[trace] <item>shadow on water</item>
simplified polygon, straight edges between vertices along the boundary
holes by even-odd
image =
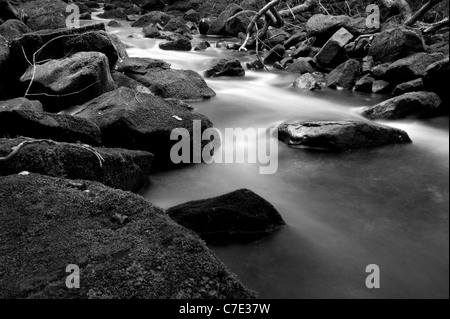
[[[210,246],[232,271],[249,287],[257,290],[262,298],[449,298],[449,124],[447,117],[432,120],[402,121],[383,123],[406,130],[415,143],[340,154],[309,152],[279,143],[279,168],[275,175],[259,175],[258,164],[224,164],[198,165],[152,175],[150,185],[142,195],[156,205],[166,208],[188,201],[212,197],[241,188],[249,188],[270,201],[281,213],[288,226],[261,241],[243,245],[239,244],[223,247]],[[291,87],[296,76],[278,71],[266,72],[248,72],[245,78],[234,79],[226,78],[208,80],[208,84],[217,92],[217,97],[207,101],[193,104],[197,111],[208,116],[219,130],[227,128],[270,128],[291,120],[332,120],[361,119],[357,108],[376,104],[387,97],[324,89],[320,92],[304,92]],[[243,54],[212,48],[204,52],[171,52],[158,50],[158,41],[139,37],[127,38],[131,34],[140,34],[140,29],[126,27],[108,30],[119,36],[127,45],[130,56],[161,58],[171,63],[174,68],[192,69],[202,73],[213,59],[226,56],[236,56],[244,63],[250,59]],[[381,290],[368,290],[365,285],[366,267],[371,263],[381,267]],[[253,150],[255,145],[239,145]]]

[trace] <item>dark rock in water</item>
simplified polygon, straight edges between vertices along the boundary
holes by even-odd
[[[383,63],[395,61],[412,54],[425,51],[423,38],[419,34],[411,30],[401,27],[383,31],[374,37],[368,54],[374,57],[375,62]]]
[[[139,82],[150,89],[154,94],[164,98],[173,98],[187,101],[208,99],[215,96],[215,92],[209,88],[202,76],[196,72],[189,70],[172,70],[168,64],[161,60],[157,60],[141,58],[128,58],[118,62],[115,68],[118,71]]]
[[[226,20],[225,29],[225,33],[226,31],[227,35],[237,37],[241,32],[246,33],[246,30],[248,26],[251,22],[256,13],[255,11],[241,11]]]
[[[171,16],[163,12],[156,11],[145,14],[141,17],[130,26],[135,27],[147,27],[145,26],[160,24],[161,26],[165,26],[172,18]]]
[[[197,24],[201,22],[202,17],[200,13],[192,9],[188,11],[183,15],[183,19],[189,22],[193,22]]]
[[[315,61],[320,65],[324,67],[332,66],[334,64],[338,61],[342,54],[344,47],[353,39],[353,35],[344,28],[341,28],[328,40],[315,57]]]
[[[29,18],[27,22],[27,26],[33,31],[64,28],[66,27],[66,17],[65,19],[67,3],[60,0],[37,0],[35,1],[30,1],[22,4],[17,8],[27,14]]]
[[[424,75],[424,83],[427,89],[428,90],[436,93],[446,102],[448,102],[448,85],[447,80],[448,82],[449,68],[449,58],[447,58],[432,64],[427,69]]]
[[[210,28],[212,22],[211,19],[207,18],[203,18],[199,23],[199,31],[201,35],[207,35]]]
[[[96,52],[80,52],[61,60],[52,60],[44,64],[39,64],[34,67],[30,67],[27,71],[21,78],[21,82],[27,86],[32,82],[28,95],[39,100],[43,103],[45,110],[55,112],[63,110],[75,105],[80,105],[104,93],[116,89],[111,76],[107,59],[104,54]]]
[[[109,10],[99,15],[100,18],[107,19],[116,19],[125,20],[127,16],[127,14],[124,8],[114,8],[116,9]]]
[[[107,25],[109,27],[115,28],[119,28],[122,27],[122,24],[115,20],[111,20]]]
[[[21,98],[10,99],[12,100],[6,100],[0,101],[0,111],[26,110],[41,112],[43,111],[43,107],[41,103],[38,101],[32,101],[25,98],[19,97]]]
[[[13,110],[9,111],[0,109],[0,137],[13,137],[22,136],[40,139],[50,139],[61,142],[75,143],[79,142],[91,145],[96,146],[101,144],[101,135],[99,127],[89,120],[79,118],[69,115],[57,114],[26,110]]]
[[[151,25],[148,26],[143,28],[143,33],[146,38],[157,38],[160,36],[160,32],[155,26]]]
[[[375,93],[386,93],[389,89],[391,87],[390,83],[387,82],[382,80],[377,80],[373,82],[372,88],[372,92]]]
[[[158,299],[195,298],[242,299],[254,297],[254,293],[246,289],[226,268],[223,264],[194,233],[176,224],[160,209],[155,207],[138,195],[109,188],[99,183],[87,181],[77,181],[32,174],[26,176],[12,175],[0,178],[0,232],[2,236],[2,244],[0,248],[0,298],[99,299]],[[82,276],[80,289],[67,289],[66,282],[68,274],[64,271],[71,264],[79,265]]]
[[[179,17],[175,18],[173,18],[165,25],[163,30],[166,31],[177,32],[183,34],[189,34],[191,33],[189,28],[186,25],[186,21]]]
[[[209,69],[205,71],[205,77],[210,77],[231,76],[236,76],[238,77],[245,76],[245,71],[242,66],[239,60],[232,58],[223,58],[225,59],[216,60],[213,64]]]
[[[176,39],[178,40],[159,44],[160,49],[165,50],[184,51],[191,51],[192,49],[192,45],[189,39],[185,38]]]
[[[375,79],[369,75],[368,74],[364,76],[355,83],[355,91],[371,93],[372,92],[373,84],[375,81]]]
[[[275,208],[268,202],[250,190],[242,189],[217,197],[209,199],[190,202],[171,208],[167,210],[168,215],[179,224],[194,231],[207,241],[212,242],[226,243],[234,241],[246,241],[258,239],[266,235],[285,224],[282,218]]]
[[[270,65],[271,65],[282,60],[285,52],[286,51],[283,45],[281,43],[273,48],[268,52],[267,53],[264,59],[264,63]]]
[[[445,58],[441,53],[435,54],[422,53],[418,53],[405,58],[401,59],[389,65],[384,76],[385,80],[393,84],[398,84],[416,79],[424,76],[426,69],[432,64]]]
[[[339,66],[329,74],[326,78],[326,86],[334,88],[341,87],[345,89],[351,89],[354,85],[361,73],[361,64],[356,60],[352,59],[345,62]]]
[[[233,3],[231,3],[220,15],[215,21],[211,23],[208,33],[210,35],[227,35],[226,30],[226,23],[228,19],[232,17],[239,12],[244,10],[238,5]]]
[[[311,65],[312,59],[310,58],[303,58],[301,57],[297,59],[291,64],[286,68],[286,71],[293,73],[299,74],[312,73],[314,72],[314,68]]]
[[[394,96],[398,96],[402,95],[406,93],[421,91],[424,91],[425,87],[422,79],[420,78],[414,80],[397,85],[394,90],[393,93]]]
[[[251,62],[248,62],[246,65],[249,70],[263,70],[264,68],[264,64],[259,60],[255,60]]]
[[[117,52],[118,57],[119,59],[128,58],[127,48],[126,46],[120,39],[117,35],[113,34],[108,34],[111,41]],[[110,65],[111,66],[112,66],[111,62]]]
[[[31,139],[19,138],[15,139],[0,139],[0,157],[6,157],[11,153],[11,149],[25,141],[32,143],[26,144],[14,155],[8,160],[0,162],[0,175],[8,175],[17,174],[23,171],[27,171],[44,175],[74,179],[81,179],[101,182],[107,186],[118,189],[137,192],[144,186],[150,173],[153,159],[153,154],[146,152],[104,148],[88,149],[77,144],[41,142]],[[94,151],[102,158],[98,158]]]
[[[295,87],[312,91],[316,90],[320,90],[321,88],[320,84],[317,82],[313,75],[309,73],[304,74],[298,78],[296,80],[293,85]]]
[[[201,42],[196,42],[195,47],[194,45],[194,50],[197,51],[202,51],[207,49],[212,46],[210,44],[210,43],[206,41],[199,41]]]
[[[299,146],[308,148],[339,152],[397,144],[412,143],[407,133],[401,130],[382,125],[364,121],[331,121],[329,122],[301,122],[290,124],[284,124],[279,127],[279,139],[283,142],[291,146]]]
[[[408,118],[418,118],[435,116],[440,111],[439,108],[441,104],[441,99],[434,93],[421,91],[423,92],[416,92],[408,93],[398,96],[366,109],[363,113],[364,116],[371,119],[383,119],[390,120]]]
[[[11,40],[19,37],[26,33],[32,32],[22,21],[16,20],[9,20],[4,23],[0,25],[0,34],[8,40]]]
[[[82,20],[92,20],[92,18],[91,13],[82,13],[81,15],[80,13],[79,19]]]
[[[155,96],[134,91],[125,87],[121,87],[113,92],[109,92],[83,105],[74,115],[93,121],[101,128],[104,146],[148,151],[155,155],[155,165],[159,168],[166,168],[174,166],[170,157],[171,148],[178,142],[170,139],[172,131],[177,128],[184,128],[188,130],[192,140],[194,128],[194,119],[202,122],[198,130],[202,132],[206,129],[212,127],[212,123],[203,115],[189,111],[185,107],[177,106]],[[210,141],[202,141],[206,145]]]

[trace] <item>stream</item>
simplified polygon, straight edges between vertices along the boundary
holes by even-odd
[[[339,154],[314,152],[289,147],[279,142],[279,171],[272,175],[259,175],[259,164],[201,164],[151,175],[151,184],[140,194],[155,205],[166,208],[189,201],[213,197],[242,188],[248,188],[272,203],[284,218],[287,226],[259,242],[210,247],[227,266],[246,286],[257,291],[262,298],[449,298],[449,118],[444,117],[428,120],[406,120],[383,123],[406,131],[413,141],[413,145],[399,145]],[[271,128],[292,120],[336,120],[363,119],[358,113],[358,108],[377,104],[388,97],[327,89],[317,92],[305,92],[291,86],[297,75],[275,70],[255,72],[246,70],[245,78],[220,78],[207,80],[208,85],[217,92],[217,97],[207,101],[190,103],[198,112],[207,116],[222,133],[225,128]],[[255,59],[244,54],[216,48],[217,38],[206,38],[213,46],[204,52],[161,51],[157,45],[162,41],[143,38],[141,28],[131,28],[128,23],[123,21],[124,28],[108,28],[109,32],[116,34],[127,46],[130,57],[148,57],[166,60],[175,69],[190,69],[202,73],[215,58],[235,56],[243,63]],[[366,267],[372,263],[381,268],[381,288],[372,290],[366,288]],[[254,149],[256,145],[240,144],[237,146]]]

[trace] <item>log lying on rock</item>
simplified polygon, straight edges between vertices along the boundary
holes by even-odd
[[[279,127],[279,139],[283,142],[291,146],[296,146],[308,148],[338,152],[383,146],[394,144],[404,144],[411,143],[411,140],[406,132],[398,129],[382,125],[364,121],[331,121],[327,122],[300,122],[289,124],[284,124]]]
[[[262,237],[277,229],[285,224],[282,218],[275,208],[268,202],[250,190],[242,189],[217,197],[209,199],[190,202],[171,208],[167,212],[170,217],[183,226],[194,231],[207,241],[217,243],[228,243],[234,241],[251,241]]]
[[[86,299],[90,298],[131,299],[174,299],[215,298],[238,299],[254,297],[254,293],[245,288],[195,234],[176,224],[162,211],[135,194],[112,189],[96,182],[78,181],[31,174],[25,176],[15,175],[0,177],[0,232],[2,239],[0,250],[0,298],[35,298]],[[66,282],[68,265],[77,265],[80,269],[80,289],[67,289]]]

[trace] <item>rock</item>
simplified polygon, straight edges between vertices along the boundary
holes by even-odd
[[[199,33],[202,35],[207,35],[213,21],[209,18],[202,18],[199,24]]]
[[[384,76],[385,80],[389,82],[394,84],[398,84],[416,79],[424,76],[427,68],[432,64],[443,59],[445,57],[441,54],[418,53],[399,60],[389,65]]]
[[[204,239],[210,242],[221,243],[228,243],[234,241],[246,241],[258,239],[286,224],[276,209],[267,201],[251,191],[246,189],[242,189],[221,196],[209,199],[190,202],[168,209],[167,214],[179,224],[194,231]]]
[[[425,87],[422,79],[420,78],[414,80],[397,85],[394,90],[393,93],[394,96],[398,96],[402,95],[406,93],[422,91],[424,91]]]
[[[361,73],[360,68],[361,70],[361,64],[356,60],[352,59],[343,63],[331,72],[326,78],[326,86],[334,88],[341,87],[345,89],[351,89],[354,85]]]
[[[178,18],[173,18],[165,25],[163,30],[166,31],[177,32],[181,34],[189,34],[191,33],[190,29],[186,26],[186,20],[185,22],[182,18],[176,17]]]
[[[0,0],[0,20],[6,21],[11,20],[20,20],[20,16],[18,12],[14,6],[10,4],[8,0]]]
[[[108,34],[109,37],[112,43],[115,48],[119,59],[128,58],[127,48],[126,46],[120,39],[117,35],[113,34]],[[110,66],[112,66],[111,61],[110,62]]]
[[[13,137],[22,136],[40,139],[50,139],[61,142],[77,143],[79,142],[91,145],[96,146],[101,144],[101,137],[100,130],[97,125],[88,120],[74,117],[70,115],[49,113],[29,110],[0,110],[0,137]]]
[[[263,70],[265,68],[263,63],[259,60],[255,60],[251,62],[246,63],[247,69],[252,70]]]
[[[287,32],[281,29],[279,29],[273,28],[275,29],[270,29],[267,31],[265,43],[270,47],[275,47],[279,45],[283,45],[287,40],[290,36]]]
[[[148,88],[144,86],[140,83],[130,78],[124,74],[119,72],[112,72],[112,77],[116,85],[116,87],[126,87],[139,92],[153,95],[153,93]]]
[[[293,58],[304,57],[308,57],[310,54],[312,46],[312,44],[315,40],[314,38],[310,38],[304,41],[299,45],[298,46],[294,52],[293,57]]]
[[[271,65],[282,60],[285,52],[285,49],[283,45],[279,44],[270,50],[266,55],[264,59],[264,63],[270,65]]]
[[[401,144],[412,143],[407,133],[401,130],[382,125],[364,121],[330,121],[328,122],[301,122],[290,124],[284,124],[279,127],[279,133],[278,138],[287,145],[338,152],[377,147],[395,144]]]
[[[164,9],[166,5],[165,4],[162,0],[146,0],[141,6],[144,10],[151,11],[155,11]]]
[[[306,29],[308,36],[312,36],[316,37],[320,39],[324,42],[330,38],[334,33],[344,26],[345,23],[351,19],[345,15],[335,16],[320,14],[316,14],[309,19],[306,24]]]
[[[355,91],[361,92],[365,92],[370,93],[372,92],[373,82],[374,84],[375,80],[372,76],[368,75],[365,75],[355,83]]]
[[[302,57],[297,59],[291,64],[286,68],[286,71],[293,73],[299,74],[312,73],[314,72],[314,68],[311,65],[312,59],[310,58],[302,58]]]
[[[424,84],[427,90],[437,93],[446,103],[448,100],[448,87],[447,83],[449,71],[449,59],[448,57],[440,61],[434,63],[429,66],[425,72],[424,77]]]
[[[41,112],[43,111],[43,107],[41,103],[38,101],[32,101],[22,97],[21,97],[13,99],[0,101],[0,111],[26,110]]]
[[[390,83],[387,82],[382,80],[377,80],[373,82],[372,88],[372,92],[375,93],[386,93],[386,92],[390,87]]]
[[[227,35],[226,30],[226,23],[228,19],[232,17],[239,12],[244,10],[238,5],[233,3],[231,3],[220,15],[214,22],[212,22],[208,31],[208,35]]]
[[[201,14],[196,11],[192,9],[188,11],[183,15],[183,19],[186,21],[189,21],[198,24],[202,18]]]
[[[0,157],[4,157],[10,154],[12,148],[25,141],[30,141],[35,143],[25,145],[9,160],[0,162],[0,175],[8,175],[17,174],[23,171],[27,171],[49,176],[96,181],[100,182],[107,186],[118,189],[137,192],[144,186],[150,173],[153,157],[152,153],[119,149],[98,148],[94,150],[103,158],[102,163],[92,151],[82,147],[78,144],[38,142],[36,140],[19,138],[17,139],[0,139]]]
[[[248,26],[251,22],[256,13],[255,11],[250,11],[246,10],[248,11],[241,11],[237,13],[231,17],[226,20],[225,29],[225,31],[227,35],[237,37],[241,32],[246,34],[246,30]]]
[[[111,20],[107,25],[108,27],[117,28],[123,27],[122,24],[115,20]]]
[[[176,224],[162,211],[135,194],[109,188],[99,183],[87,181],[75,181],[33,174],[25,176],[13,175],[0,178],[0,232],[2,236],[2,245],[0,249],[0,298],[17,299],[21,298],[40,299],[166,299],[187,298],[245,299],[254,297],[254,293],[246,289],[226,268],[223,264],[194,233]],[[80,289],[66,289],[66,267],[72,264],[78,265],[82,274]]]
[[[324,67],[328,67],[331,66],[337,62],[341,56],[344,47],[353,39],[353,35],[344,28],[341,28],[328,40],[315,57],[315,61],[320,65]]]
[[[421,91],[421,92],[406,93],[402,95],[388,100],[369,108],[365,109],[363,113],[364,116],[370,119],[378,119],[391,120],[409,118],[420,118],[433,116],[439,112],[439,108],[441,104],[441,99],[434,93]]]
[[[373,57],[369,56],[367,56],[363,58],[362,63],[362,74],[364,74],[371,73],[374,66],[374,62]]]
[[[161,60],[157,60],[141,58],[128,58],[118,62],[116,66],[116,71],[121,72],[133,79],[139,82],[150,89],[155,94],[164,98],[173,98],[187,101],[208,99],[215,96],[215,92],[210,89],[202,77],[196,72],[189,70],[172,70],[168,64]]]
[[[210,44],[208,41],[199,41],[201,42],[196,42],[194,47],[194,51],[202,51],[207,49],[212,46]]]
[[[368,57],[369,48],[370,46],[370,42],[369,38],[365,37],[361,38],[360,38],[355,41],[348,44],[344,47],[345,53],[349,58],[360,59],[364,59]],[[373,57],[369,57],[372,58],[373,61]]]
[[[92,18],[91,13],[82,13],[81,15],[80,13],[79,19],[82,20],[92,20]]]
[[[306,40],[307,36],[306,32],[302,31],[299,31],[295,33],[289,38],[283,44],[285,48],[289,48],[297,46],[297,45]]]
[[[19,10],[23,10],[28,16],[27,26],[34,31],[64,28],[66,27],[66,18],[65,18],[67,3],[60,0],[34,0],[36,1],[31,1],[21,4],[18,8]]]
[[[160,49],[165,50],[185,51],[191,51],[192,49],[192,45],[189,39],[185,38],[181,38],[174,41],[159,44]]]
[[[148,38],[158,38],[160,35],[160,31],[154,26],[153,25],[149,25],[149,26],[143,28],[143,32],[145,37]]]
[[[296,80],[293,85],[293,86],[298,88],[312,91],[316,90],[320,90],[321,88],[320,84],[316,81],[313,75],[309,73],[304,74],[298,78]]]
[[[377,79],[385,78],[386,73],[390,65],[390,63],[386,63],[378,65],[374,67],[373,66],[371,73],[372,71],[373,76]]]
[[[124,87],[120,87],[116,90],[105,94],[85,104],[74,115],[93,121],[98,125],[102,132],[103,141],[105,146],[148,151],[155,155],[155,165],[158,169],[171,167],[175,165],[170,158],[171,147],[178,142],[170,139],[171,132],[177,128],[186,128],[192,136],[194,128],[194,120],[201,121],[201,132],[208,128],[212,127],[212,123],[204,116],[190,111],[183,107],[171,104],[156,96],[140,93]],[[203,141],[204,145],[210,141]],[[179,117],[181,121],[174,118]]]
[[[209,69],[205,71],[205,77],[210,77],[231,76],[235,76],[240,77],[245,76],[245,71],[242,66],[239,60],[232,58],[223,58],[215,61]]]
[[[155,11],[146,14],[142,16],[132,24],[130,25],[133,27],[146,27],[150,25],[154,25],[159,24],[164,27],[172,18],[171,16],[163,12]]]
[[[8,40],[11,40],[19,37],[26,33],[32,32],[22,21],[16,20],[9,20],[4,23],[0,25],[0,34]]]
[[[104,54],[97,52],[80,52],[61,60],[52,60],[46,63],[36,65],[36,67],[30,67],[21,78],[21,82],[28,86],[31,80],[32,82],[28,95],[32,96],[42,102],[46,110],[56,112],[66,109],[72,106],[82,104],[104,93],[116,89],[109,70],[108,60]]]
[[[412,54],[425,51],[424,44],[422,37],[415,32],[411,30],[401,27],[383,31],[374,37],[372,44],[369,50],[369,55],[373,56],[375,62],[379,63],[392,62]]]
[[[124,8],[114,8],[116,9],[109,10],[99,15],[100,18],[105,19],[114,19],[125,20],[127,16],[127,14]]]

